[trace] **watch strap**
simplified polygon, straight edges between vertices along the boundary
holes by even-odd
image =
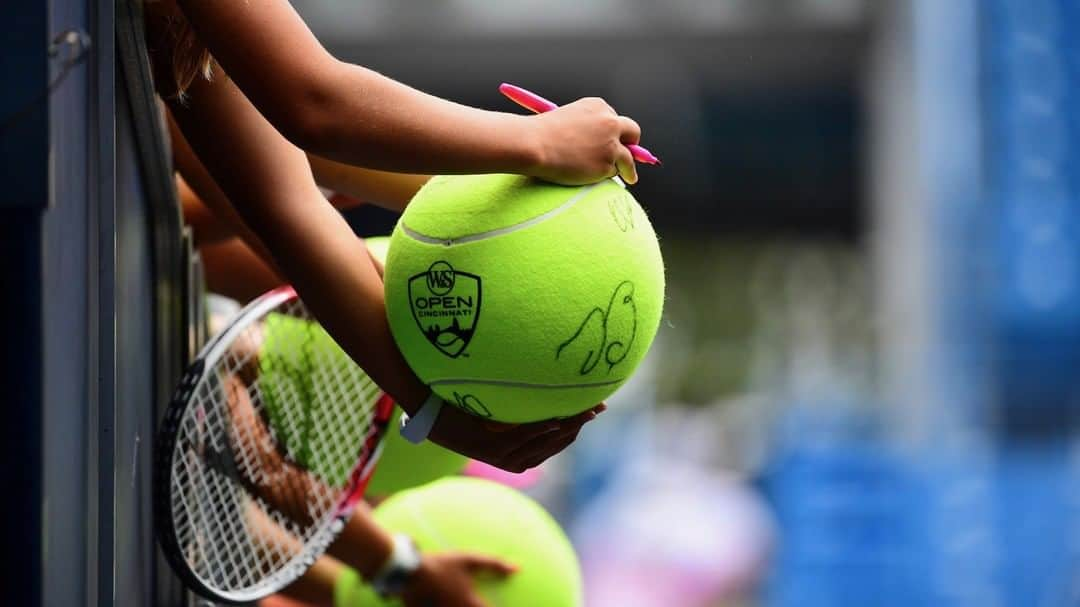
[[[445,402],[441,397],[432,392],[415,414],[411,417],[404,413],[402,415],[402,424],[400,432],[405,439],[414,444],[421,444],[429,435]]]
[[[386,561],[379,571],[370,581],[371,586],[381,597],[390,597],[402,595],[411,577],[419,567],[421,563],[421,555],[419,549],[410,537],[404,534],[394,534],[393,539],[393,548]]]

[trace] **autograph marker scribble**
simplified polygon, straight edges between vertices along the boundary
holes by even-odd
[[[617,285],[605,309],[595,307],[589,311],[576,332],[567,340],[558,346],[555,356],[558,360],[569,348],[571,356],[583,356],[579,370],[579,375],[587,375],[595,369],[601,361],[606,362],[608,373],[627,356],[635,338],[637,323],[637,310],[634,301],[634,284],[630,281],[623,281]],[[628,317],[630,322],[612,322],[613,319],[620,320]]]

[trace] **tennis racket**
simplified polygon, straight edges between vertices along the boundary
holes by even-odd
[[[248,305],[200,353],[181,380],[162,422],[157,443],[154,490],[155,523],[160,545],[175,570],[194,591],[216,602],[239,603],[254,601],[278,591],[305,573],[342,529],[361,497],[377,460],[393,408],[392,400],[346,355],[312,317],[290,286],[269,292]]]

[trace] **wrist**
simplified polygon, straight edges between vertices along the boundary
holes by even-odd
[[[403,414],[401,427],[399,431],[403,438],[414,444],[419,444],[429,437],[446,402],[432,391],[425,401],[416,411],[414,415],[408,416]]]
[[[411,416],[415,414],[426,401],[432,392],[431,388],[420,380],[413,372],[395,345],[395,353],[399,357],[401,370],[396,377],[400,384],[392,389],[387,389],[398,406],[407,414]]]
[[[418,547],[410,537],[404,534],[394,534],[393,539],[393,549],[383,566],[370,578],[370,583],[373,589],[382,597],[400,596],[421,566],[422,558]]]
[[[535,176],[544,165],[546,156],[542,133],[542,122],[534,116],[509,115],[512,122],[506,131],[509,135],[505,139],[511,147],[507,153],[511,163],[508,172],[531,176]]]
[[[417,413],[433,392],[429,387],[418,382],[416,388],[410,387],[407,392],[407,397],[403,394],[401,399],[395,398],[395,401],[402,410],[409,416],[413,416]]]

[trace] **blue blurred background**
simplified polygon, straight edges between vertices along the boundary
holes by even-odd
[[[665,160],[663,169],[645,168],[634,193],[648,210],[662,238],[670,285],[663,329],[644,369],[569,453],[549,465],[534,492],[564,521],[582,555],[590,607],[761,605],[1053,606],[1080,604],[1080,453],[1074,428],[1080,405],[1080,122],[1069,108],[1080,103],[1080,3],[1075,0],[523,0],[295,1],[298,8],[334,53],[433,93],[477,106],[515,111],[495,90],[505,80],[562,102],[598,94],[643,125],[645,144]],[[363,233],[386,233],[394,218],[366,208],[350,218]]]

